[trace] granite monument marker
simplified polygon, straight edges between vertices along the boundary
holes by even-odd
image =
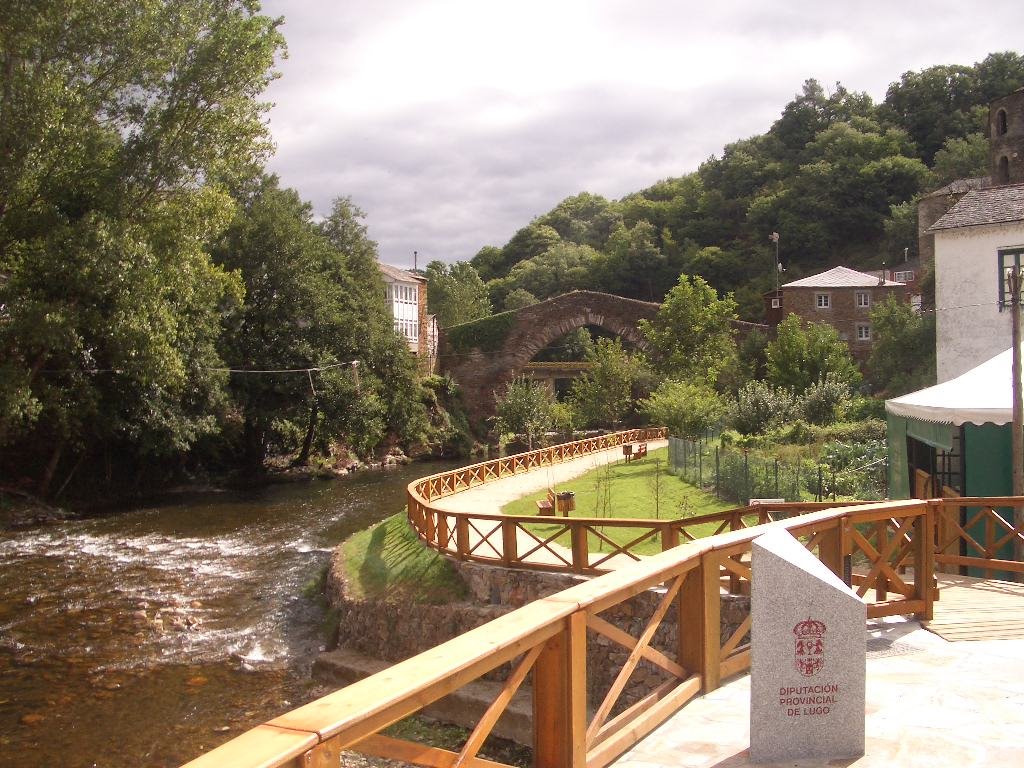
[[[857,595],[787,531],[772,531],[752,541],[751,630],[751,758],[755,763],[805,758],[849,758],[865,754],[865,709],[866,607]]]

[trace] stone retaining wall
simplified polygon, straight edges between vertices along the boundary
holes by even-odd
[[[343,569],[336,555],[328,575],[328,598],[340,615],[338,642],[340,646],[394,663],[428,649],[527,603],[570,587],[587,579],[581,576],[510,569],[473,563],[454,563],[473,596],[473,601],[443,605],[383,605],[375,601],[359,601],[346,598],[342,577]],[[592,707],[598,705],[629,655],[629,650],[594,632],[588,632],[588,698]],[[635,637],[640,635],[661,598],[658,592],[649,590],[603,612],[601,617]],[[661,670],[645,661],[634,672],[616,711],[635,702],[666,678]],[[720,632],[724,641],[749,613],[749,596],[722,595]],[[670,609],[655,635],[652,645],[673,659],[678,641],[677,616]],[[507,665],[486,677],[502,680],[508,673]]]

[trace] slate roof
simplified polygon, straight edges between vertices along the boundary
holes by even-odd
[[[824,272],[785,284],[781,288],[832,288],[855,287],[876,287],[880,285],[879,278],[873,275],[851,269],[847,267],[838,266]],[[887,280],[883,282],[885,286],[902,286],[902,283]]]
[[[924,196],[927,197],[934,197],[942,195],[957,194],[961,194],[984,187],[989,181],[989,177],[975,177],[977,178],[958,179]]]
[[[385,277],[396,281],[409,282],[426,282],[426,279],[418,275],[378,261],[378,266],[381,272]]]
[[[1024,221],[1024,184],[998,186],[973,190],[964,195],[950,210],[934,223],[928,231],[932,232],[964,227]]]

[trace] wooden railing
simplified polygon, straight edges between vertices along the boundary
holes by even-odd
[[[713,526],[713,534],[739,530],[779,519],[837,506],[833,503],[792,503],[760,504],[700,516],[665,520],[595,517],[564,518],[458,512],[445,509],[436,501],[486,483],[599,452],[627,443],[665,438],[665,429],[626,431],[511,456],[429,476],[412,482],[407,488],[407,512],[410,523],[423,543],[454,558],[509,567],[596,575],[610,570],[616,557],[639,561],[638,547],[656,541],[654,548],[664,552],[682,543],[709,535],[705,529]],[[608,533],[609,528],[636,532],[625,544],[615,541]],[[589,550],[592,539],[601,547],[595,554]],[[539,523],[546,527],[542,536],[535,531]]]
[[[452,495],[476,486],[516,474],[520,474],[585,456],[599,453],[611,448],[629,443],[667,438],[667,428],[647,428],[627,430],[557,445],[499,458],[421,478],[410,484],[409,493],[424,502]]]
[[[749,668],[749,614],[726,638],[720,629],[722,593],[748,594],[752,577],[751,541],[766,530],[786,529],[865,600],[869,618],[902,614],[931,619],[936,560],[948,567],[984,567],[995,570],[1024,571],[1020,564],[995,557],[999,548],[1023,536],[995,512],[996,507],[1024,507],[1024,498],[968,499],[870,503],[810,511],[823,505],[791,504],[749,507],[681,521],[650,521],[642,539],[660,535],[663,552],[532,603],[367,678],[263,724],[187,764],[192,768],[223,766],[336,768],[343,749],[433,768],[512,768],[480,754],[485,741],[520,686],[528,679],[532,683],[534,764],[539,768],[604,768],[699,693],[715,690],[723,679]],[[410,519],[428,544],[466,559],[496,560],[470,543],[466,526],[479,527],[478,543],[490,540],[489,524],[502,532],[500,557],[509,564],[536,568],[511,544],[519,531],[499,515],[467,516],[435,510],[432,500],[563,455],[585,455],[571,444],[554,455],[547,449],[426,478],[410,486]],[[389,726],[506,664],[512,667],[501,690],[458,751],[419,744],[382,733]],[[614,681],[593,701],[588,701],[588,632],[622,648],[626,660]],[[649,589],[660,597],[638,633],[631,635],[610,621],[607,613]],[[637,520],[564,521],[575,545],[560,570],[600,570],[576,543],[592,525],[638,524]],[[664,619],[674,617],[678,639],[667,649],[652,642]],[[692,526],[717,522],[717,534],[693,541]],[[626,688],[644,687],[645,695],[630,705],[621,701]],[[659,676],[633,676],[641,662],[656,667]],[[983,522],[985,537],[971,533]],[[617,554],[632,554],[628,543]]]
[[[532,679],[535,766],[542,768],[603,768],[698,693],[714,690],[722,679],[749,668],[749,617],[728,637],[720,637],[720,592],[747,592],[752,574],[749,556],[752,540],[770,527],[787,529],[837,574],[846,575],[868,603],[868,617],[911,613],[928,619],[932,602],[932,505],[910,500],[825,510],[690,542],[530,604],[379,673],[265,723],[190,763],[191,768],[210,766],[336,766],[339,752],[348,749],[434,768],[504,768],[504,764],[479,757],[480,748],[509,701],[528,676]],[[502,690],[458,752],[418,744],[382,734],[384,728],[509,662],[513,668]],[[586,640],[588,631],[624,648],[628,656],[620,672],[588,717]],[[630,635],[600,615],[650,588],[660,590],[661,598],[638,635]],[[640,661],[651,662],[664,676],[637,702],[627,707],[619,701]],[[669,653],[651,646],[655,633],[669,612],[675,613],[679,639]],[[857,560],[859,574],[853,574],[849,562]]]
[[[1012,555],[1016,546],[1024,545],[1024,531],[1013,523],[1014,512],[1023,506],[1020,497],[951,497],[928,502],[936,507],[935,518],[936,541],[935,558],[937,569],[943,571],[957,571],[967,568],[980,569],[988,577],[1024,573],[1024,562],[999,556],[1001,550]],[[998,508],[1008,509],[1004,517],[997,512]]]

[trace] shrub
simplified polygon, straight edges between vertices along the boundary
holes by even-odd
[[[832,372],[828,372],[805,390],[800,399],[800,408],[805,419],[812,424],[827,425],[834,423],[840,419],[851,398],[849,383]]]
[[[690,437],[701,434],[718,424],[724,414],[725,406],[716,392],[704,384],[669,379],[660,384],[649,398],[641,401],[641,408],[653,424],[667,426],[673,435]]]
[[[755,434],[764,433],[772,426],[790,421],[795,414],[797,403],[792,391],[781,388],[776,388],[765,382],[752,380],[741,388],[733,405],[730,416],[730,424],[742,434]]]
[[[853,398],[846,410],[846,417],[850,422],[859,421],[863,421],[871,419],[879,419],[883,420],[886,418],[885,409],[885,402],[883,399],[872,397],[861,396]]]

